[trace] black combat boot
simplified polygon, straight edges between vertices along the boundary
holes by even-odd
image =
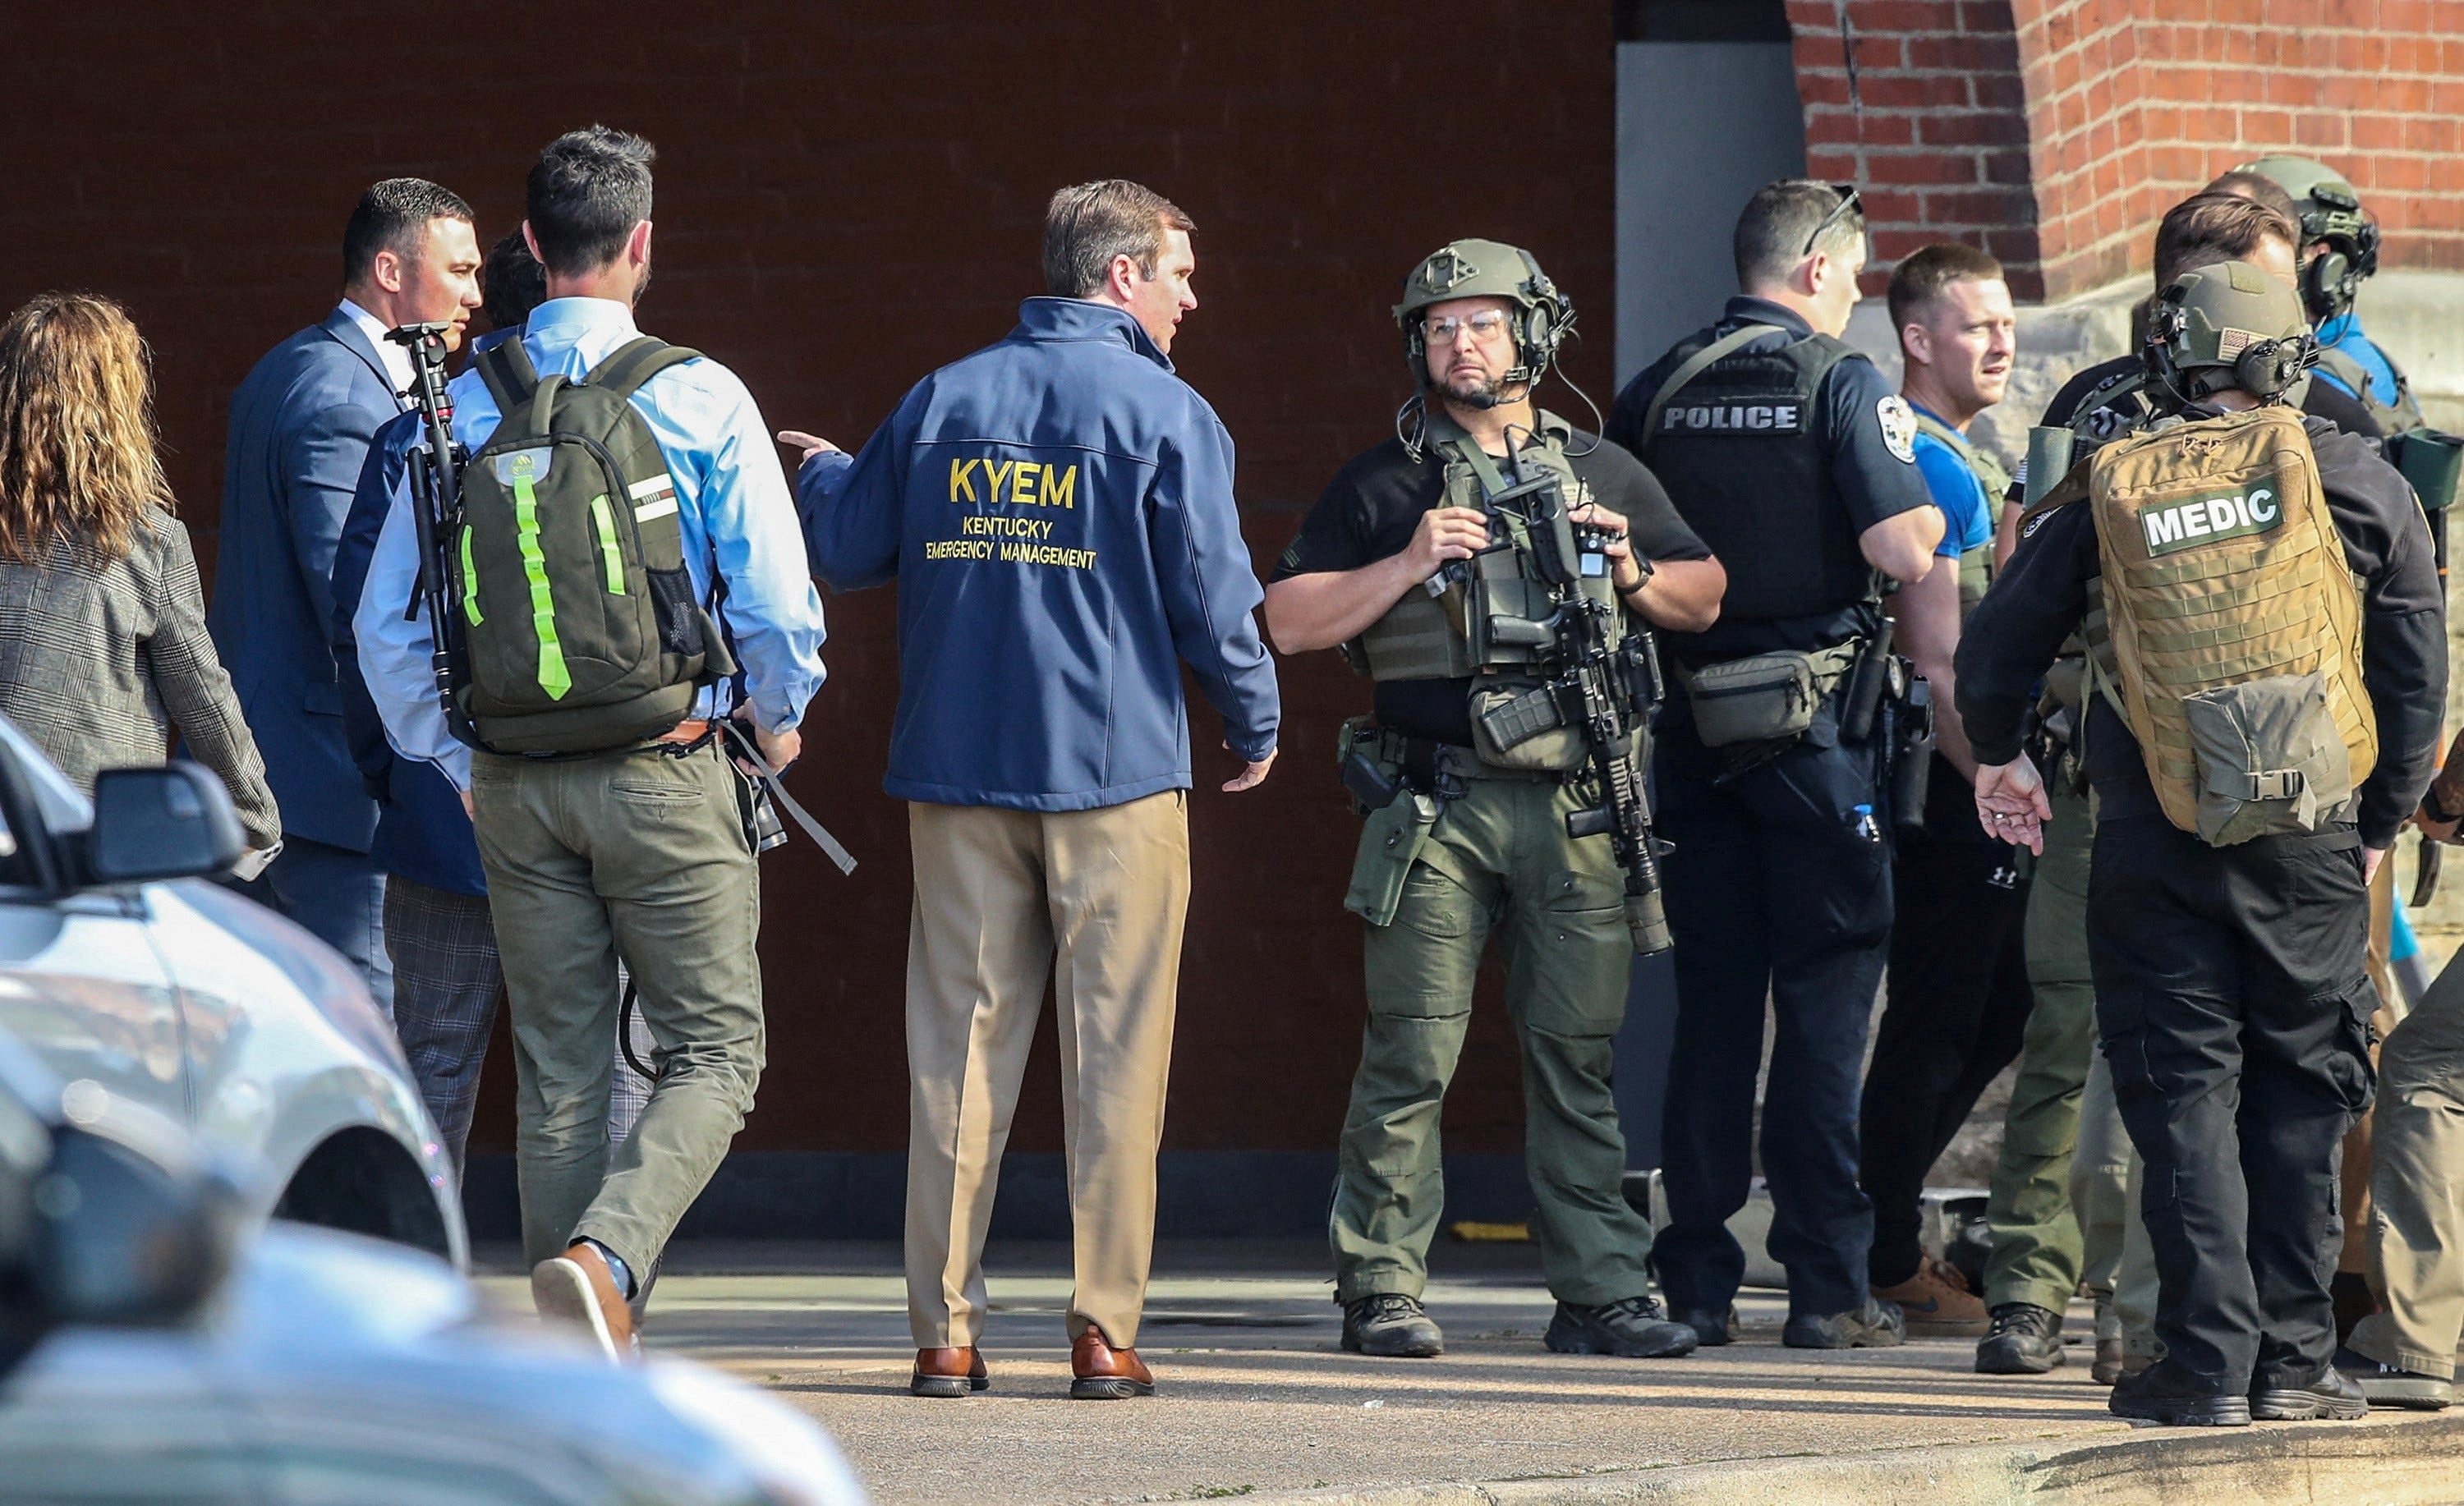
[[[2251,1415],[2255,1420],[2309,1421],[2314,1420],[2360,1420],[2368,1414],[2369,1401],[2359,1382],[2332,1365],[2321,1377],[2307,1386],[2255,1385],[2249,1399]]]
[[[1416,1297],[1381,1292],[1344,1304],[1341,1348],[1372,1357],[1429,1358],[1443,1353],[1442,1333]]]
[[[1674,1320],[1695,1329],[1701,1347],[1726,1346],[1737,1337],[1740,1326],[1736,1308],[1731,1304],[1724,1310],[1702,1308],[1683,1309],[1673,1314]]]
[[[1994,1305],[1991,1312],[1991,1327],[1989,1336],[1978,1342],[1974,1369],[1979,1374],[2007,1375],[2043,1374],[2066,1363],[2060,1340],[2063,1318],[2059,1313],[2032,1303],[2011,1302]]]
[[[1691,1353],[1700,1342],[1696,1330],[1688,1324],[1665,1320],[1657,1301],[1639,1296],[1593,1307],[1559,1301],[1544,1340],[1547,1348],[1557,1353],[1616,1356],[1626,1358],[1676,1358]]]
[[[1812,1349],[1839,1349],[1898,1346],[1905,1342],[1904,1317],[1896,1302],[1871,1298],[1863,1307],[1831,1315],[1792,1315],[1783,1326],[1782,1340],[1784,1346]]]
[[[2251,1425],[2253,1411],[2247,1396],[2221,1394],[2198,1387],[2193,1377],[2186,1376],[2169,1362],[2160,1362],[2142,1372],[2123,1376],[2115,1386],[2107,1407],[2115,1416],[2173,1426],[2195,1427],[2235,1427]]]

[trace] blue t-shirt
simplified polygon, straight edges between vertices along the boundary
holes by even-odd
[[[1993,535],[1992,506],[1979,478],[1950,447],[1920,429],[1913,442],[1915,460],[1933,500],[1946,517],[1946,533],[1935,552],[1938,557],[1953,558],[1991,542]],[[1919,412],[1947,426],[1947,421],[1917,404],[1911,404]]]

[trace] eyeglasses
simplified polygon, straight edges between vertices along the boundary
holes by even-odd
[[[1820,240],[1831,228],[1850,213],[1859,211],[1861,207],[1857,186],[1853,184],[1832,184],[1831,187],[1839,195],[1837,202],[1809,236],[1800,253],[1801,257],[1812,255]]]
[[[1453,343],[1463,329],[1468,328],[1477,340],[1486,342],[1509,329],[1508,316],[1505,311],[1490,309],[1465,316],[1451,316],[1427,318],[1423,321],[1422,330],[1426,342],[1433,346],[1442,347]]]

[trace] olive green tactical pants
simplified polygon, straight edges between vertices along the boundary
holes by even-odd
[[[2006,1122],[2004,1145],[1991,1179],[1989,1216],[1993,1248],[1987,1268],[1985,1299],[1990,1306],[2021,1301],[2061,1313],[2080,1286],[2110,1294],[2118,1279],[2125,1220],[2131,1206],[2126,1190],[2129,1148],[2108,1083],[2099,1092],[2087,1090],[2098,1035],[2084,924],[2093,830],[2087,799],[2057,788],[2029,900],[2025,940],[2028,971],[2035,995]]]
[[[765,1051],[760,971],[755,950],[760,914],[758,871],[741,821],[737,776],[714,745],[681,756],[653,752],[550,761],[474,753],[473,779],[475,824],[508,993],[517,1074],[517,1156],[526,1258],[536,1263],[586,1235],[615,1252],[638,1277],[653,1270],[674,1226],[712,1177],[752,1103]],[[618,1012],[617,955],[629,962],[660,1076],[629,1136],[611,1153],[607,1119]]]
[[[1446,804],[1408,873],[1393,922],[1369,928],[1364,951],[1369,1009],[1361,1057],[1342,1134],[1330,1231],[1341,1302],[1382,1292],[1419,1296],[1443,1201],[1439,1124],[1441,1103],[1468,1029],[1475,973],[1491,934],[1499,940],[1507,1009],[1522,1053],[1528,1171],[1537,1206],[1531,1221],[1550,1291],[1566,1302],[1592,1306],[1647,1294],[1651,1226],[1622,1197],[1625,1149],[1611,1090],[1613,1039],[1623,1018],[1633,948],[1622,915],[1622,882],[1606,838],[1568,839],[1563,819],[1579,802],[1552,780],[1476,779],[1463,797]]]
[[[2348,1346],[2368,1358],[2419,1374],[2453,1379],[2460,1339],[2464,1339],[2464,969],[2451,965],[2387,1040],[2382,1051],[2373,1167],[2372,1248],[2385,1277],[2386,1311],[2365,1318],[2351,1334]]]

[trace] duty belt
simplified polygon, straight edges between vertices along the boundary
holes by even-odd
[[[1378,760],[1396,766],[1415,787],[1442,798],[1460,797],[1467,781],[1478,779],[1558,783],[1566,776],[1554,772],[1508,769],[1483,762],[1471,747],[1411,736],[1382,728],[1375,731],[1370,751]]]

